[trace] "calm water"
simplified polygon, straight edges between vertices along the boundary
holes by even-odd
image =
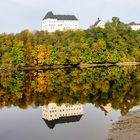
[[[107,114],[109,115],[105,116],[104,112],[99,109],[95,108],[94,106],[90,104],[86,104],[85,106],[84,104],[84,113],[80,120],[75,122],[64,123],[60,124],[56,124],[54,128],[50,129],[46,124],[42,118],[42,115],[41,108],[34,109],[30,108],[26,110],[22,110],[18,108],[14,107],[10,108],[10,109],[5,108],[1,110],[0,114],[1,118],[0,125],[0,139],[3,140],[55,140],[59,140],[57,139],[64,140],[94,140],[92,139],[99,140],[103,140],[107,137],[108,131],[108,130],[111,126],[112,122],[116,121],[118,117],[120,115],[119,111],[116,111],[112,110]]]
[[[103,140],[107,139],[108,134],[112,124],[118,120],[121,115],[125,115],[129,111],[136,106],[139,106],[140,100],[140,67],[113,67],[105,68],[101,68],[77,69],[51,70],[47,71],[16,72],[4,73],[0,73],[0,105],[1,109],[0,114],[0,140],[70,140]],[[49,105],[53,103],[53,107]],[[44,111],[42,107],[46,107]],[[43,117],[43,111],[45,114]],[[52,129],[50,126],[53,125]]]

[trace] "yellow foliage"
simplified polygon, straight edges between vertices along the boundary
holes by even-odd
[[[108,81],[99,81],[95,83],[95,88],[99,89],[104,92],[107,92],[108,91],[110,86]]]

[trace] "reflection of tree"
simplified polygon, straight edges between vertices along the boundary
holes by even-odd
[[[97,68],[78,69],[74,68],[72,69],[61,69],[44,71],[40,71],[20,72],[21,71],[6,73],[0,73],[0,107],[13,105],[18,106],[22,108],[26,108],[30,105],[40,106],[41,105],[47,104],[51,102],[55,102],[58,104],[67,103],[74,104],[78,102],[80,103],[84,103],[88,102],[96,105],[96,107],[100,107],[101,105],[105,105],[111,102],[112,108],[121,110],[122,114],[125,114],[131,108],[136,105],[140,104],[140,67],[101,67]]]
[[[55,124],[62,123],[74,122],[79,121],[83,114],[83,105],[81,104],[73,104],[75,105],[67,104],[58,105],[55,103],[49,103],[46,107],[46,105],[42,107],[42,117],[48,126],[48,127],[53,128],[54,128]]]

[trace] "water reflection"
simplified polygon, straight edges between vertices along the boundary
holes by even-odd
[[[71,69],[62,69],[43,71],[28,71],[30,72],[23,71],[19,71],[7,73],[0,73],[0,107],[2,108],[5,106],[13,106],[11,105],[17,106],[23,109],[27,109],[30,106],[36,106],[36,107],[40,106],[47,105],[51,102],[54,102],[58,104],[66,103],[73,104],[78,103],[82,104],[87,103],[91,103],[97,107],[105,106],[105,105],[110,103],[112,108],[116,110],[121,110],[122,115],[126,114],[132,107],[140,104],[140,67],[134,67],[105,67],[95,68],[79,69],[75,68]]]
[[[61,135],[62,140],[66,139],[69,140],[74,139],[89,140],[93,140],[93,136],[96,139],[103,139],[107,137],[108,130],[111,126],[112,122],[118,118],[120,111],[122,115],[127,114],[128,111],[135,106],[140,105],[140,67],[100,67],[102,68],[72,69],[62,69],[43,71],[32,71],[28,72],[24,71],[20,71],[7,73],[0,73],[0,108],[15,106],[19,107],[23,109],[27,109],[31,106],[36,108],[42,106],[42,120],[39,111],[37,114],[38,116],[29,113],[30,115],[20,115],[18,123],[20,123],[22,119],[25,123],[28,119],[30,121],[23,124],[27,124],[27,126],[16,129],[14,133],[16,137],[18,131],[23,130],[19,133],[22,138],[28,134],[30,130],[34,130],[33,128],[37,129],[35,133],[37,138],[37,133],[40,133],[40,137],[38,139],[44,134],[43,140],[46,140],[46,132],[48,139],[53,140],[58,139]],[[1,125],[1,130],[3,130],[3,126],[7,126],[6,123],[9,117],[11,124],[9,122],[8,124],[14,132],[14,130],[11,125],[16,126],[16,120],[14,123],[11,116],[12,113],[7,114],[3,115],[2,110],[0,116],[3,116],[3,125]],[[12,133],[6,136],[4,130],[4,134],[0,134],[2,140],[7,140],[12,138]],[[15,111],[12,115],[16,117],[15,121],[19,115]],[[29,122],[32,121],[35,116],[38,121],[34,120],[31,126]],[[30,137],[25,139],[35,140],[35,138],[29,138],[33,136],[31,134]],[[31,128],[26,131],[25,134],[23,133],[27,128]],[[65,130],[65,135],[62,136],[62,134]],[[66,125],[56,125],[64,123]],[[83,109],[83,105],[87,106]],[[26,120],[24,116],[28,116]],[[53,135],[56,131],[57,135]],[[13,140],[16,139],[13,135]],[[91,105],[84,105],[88,103]],[[53,131],[49,129],[54,128]],[[42,121],[45,120],[46,124]],[[33,116],[30,119],[29,116]],[[47,123],[48,127],[45,127]],[[37,130],[41,130],[40,132]]]
[[[55,103],[49,103],[46,107],[46,105],[42,107],[42,117],[49,128],[53,129],[54,128],[56,124],[65,123],[75,122],[80,121],[80,120],[83,115],[83,105],[81,104],[74,104],[76,105],[66,104],[58,105]]]
[[[111,103],[109,103],[105,105],[101,105],[101,109],[105,112],[105,116],[107,116],[107,115],[111,110]]]
[[[72,123],[76,122],[80,121],[80,120],[84,113],[83,108],[84,105],[82,104],[76,103],[78,104],[73,104],[63,103],[62,105],[58,105],[55,103],[50,103],[47,105],[42,106],[42,118],[45,122],[48,127],[52,129],[54,128],[56,124],[69,123],[74,122]],[[105,105],[101,105],[100,108],[105,114],[105,116],[110,112],[112,108],[111,107],[111,103],[109,103]]]
[[[96,108],[94,105],[90,104],[66,104],[66,103],[59,105],[61,104],[55,104],[54,102],[53,106],[53,110],[50,105],[50,104],[35,109],[31,108],[29,108],[25,111],[17,107],[5,108],[0,111],[1,120],[0,124],[0,139],[3,140],[39,140],[39,139],[44,140],[59,140],[57,139],[66,140],[95,140],[103,140],[107,137],[109,128],[111,128],[111,125],[120,115],[119,111],[116,111],[112,109],[109,111],[107,116],[104,115],[104,111],[101,110],[101,107]],[[50,122],[51,123],[47,126],[42,118],[43,116],[43,112],[41,112],[43,108],[48,111],[48,106],[50,106],[51,115],[56,109],[56,112],[62,108],[66,109],[65,116],[67,111],[66,105],[67,105],[71,106],[67,109],[74,109],[75,107],[75,111],[70,112],[76,115],[53,118],[55,120],[49,119],[51,120],[44,119],[48,122]],[[81,107],[80,111],[76,111],[76,109],[80,107]],[[107,105],[103,105],[104,107],[109,106]],[[112,121],[109,120],[114,120]]]

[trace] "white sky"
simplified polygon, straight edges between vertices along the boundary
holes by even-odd
[[[99,18],[105,21],[110,20],[114,16],[115,16],[119,17],[121,21],[128,22],[134,21],[139,22],[140,22],[140,0],[1,0],[0,5],[0,33],[5,32],[19,32],[24,29],[35,30],[40,30],[41,28],[41,21],[42,19],[48,11],[52,11],[55,14],[72,14],[76,16],[79,19],[81,28],[87,28],[94,23],[97,19],[97,17],[101,17]]]

